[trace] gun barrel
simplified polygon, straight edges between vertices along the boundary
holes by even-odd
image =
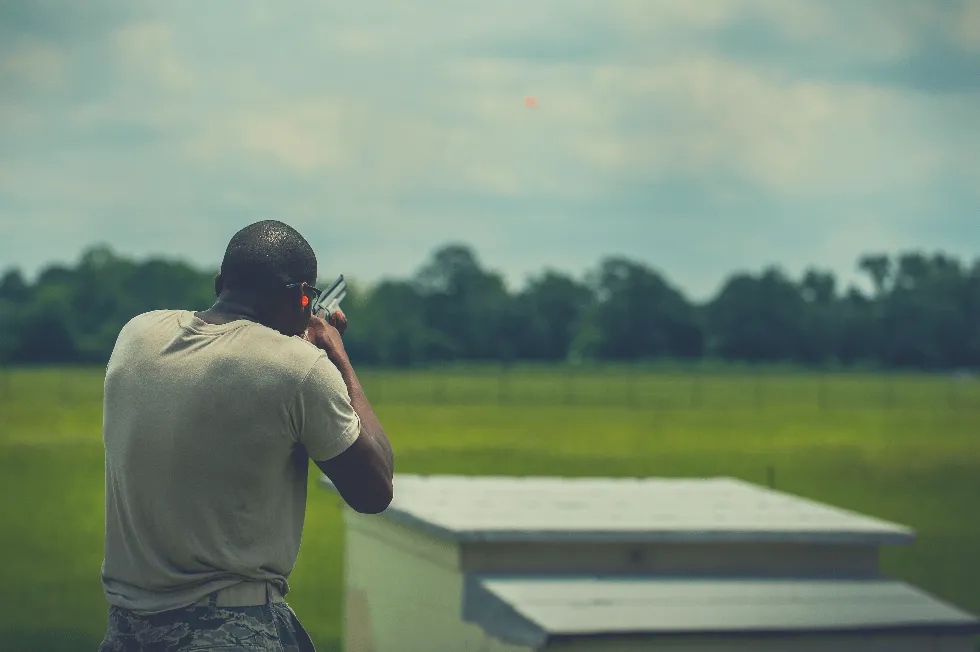
[[[346,283],[343,275],[341,274],[331,285],[325,292],[324,294],[328,296],[338,291],[338,288],[346,287]]]

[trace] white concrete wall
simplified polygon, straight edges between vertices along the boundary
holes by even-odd
[[[348,613],[345,622],[346,652],[535,652],[529,648],[507,645],[486,637],[480,627],[461,621],[463,580],[458,570],[458,553],[454,545],[375,517],[359,515],[345,510],[346,532],[345,588]]]
[[[927,637],[913,636],[882,636],[873,638],[851,637],[807,637],[779,639],[716,639],[706,638],[683,639],[655,638],[630,640],[602,639],[582,639],[549,645],[544,650],[548,652],[976,652],[975,646],[966,638]]]
[[[345,509],[346,532],[345,585],[347,612],[345,623],[346,652],[539,652],[527,647],[509,645],[487,637],[480,627],[461,620],[463,584],[462,570],[530,570],[534,569],[579,570],[596,566],[624,568],[624,558],[636,571],[635,564],[663,570],[664,565],[689,565],[707,557],[697,553],[695,561],[680,549],[661,548],[655,557],[653,549],[637,557],[629,546],[612,546],[590,557],[588,547],[529,550],[521,546],[494,549],[483,547],[460,548],[452,543],[391,522],[383,517],[360,515]],[[734,639],[645,637],[631,640],[586,638],[554,643],[544,649],[556,652],[977,652],[970,639],[899,636],[873,638],[840,638]],[[867,570],[870,560],[865,551],[837,549],[858,568]],[[756,565],[761,559],[758,553],[746,551],[743,558],[745,565]],[[828,563],[832,559],[822,558],[817,565]]]

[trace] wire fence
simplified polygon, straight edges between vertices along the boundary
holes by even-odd
[[[479,371],[433,370],[402,372],[372,370],[361,374],[362,383],[372,402],[426,405],[487,405],[598,406],[662,410],[784,409],[788,408],[821,411],[857,409],[899,410],[906,409],[980,410],[980,383],[962,378],[881,376],[853,376],[837,374],[793,374],[777,375],[755,374],[665,373],[619,369],[607,372],[568,369],[542,371],[498,368]]]
[[[816,411],[851,410],[980,410],[980,382],[970,377],[817,373],[807,372],[771,374],[767,373],[663,372],[624,367],[607,370],[567,368],[528,369],[498,366],[481,368],[398,370],[370,369],[357,372],[371,403],[446,406],[514,405],[611,407],[656,410],[752,410],[791,409]],[[36,370],[0,369],[0,402],[13,401],[42,404],[51,400],[66,404],[101,403],[105,370],[78,368]]]

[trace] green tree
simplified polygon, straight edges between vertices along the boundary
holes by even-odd
[[[836,276],[831,272],[812,269],[806,270],[800,282],[799,291],[804,303],[804,317],[803,324],[804,334],[799,344],[798,360],[808,364],[823,364],[836,357],[836,340],[840,324],[840,311],[836,288]]]
[[[886,255],[880,254],[862,256],[858,262],[859,269],[865,272],[871,280],[877,296],[881,296],[886,292],[892,273],[892,266],[891,259]]]
[[[0,364],[12,361],[17,357],[23,345],[23,337],[25,330],[21,323],[24,310],[28,306],[31,295],[31,290],[19,270],[11,269],[6,271],[0,281]]]
[[[506,331],[513,343],[513,350],[517,356],[524,359],[554,361],[565,360],[569,355],[572,343],[593,300],[592,292],[587,285],[557,271],[547,270],[541,275],[531,278],[525,288],[514,300],[512,307],[512,315],[507,321]]]
[[[597,272],[591,276],[597,300],[589,320],[599,336],[595,345],[601,358],[615,360],[673,357],[680,358],[696,358],[702,354],[704,337],[693,306],[657,272],[639,263],[620,257],[611,257],[602,261]]]
[[[508,338],[505,328],[511,300],[501,275],[484,271],[472,250],[464,245],[450,244],[437,250],[430,261],[420,269],[416,277],[416,286],[422,298],[426,327],[444,336],[429,343],[433,354],[480,360],[508,358],[513,356],[512,341]]]
[[[30,289],[19,269],[8,269],[0,279],[0,300],[7,301],[17,304],[26,302],[30,296]]]
[[[963,359],[958,363],[962,366],[980,367],[980,258],[977,258],[967,276],[964,291],[964,312],[968,327],[966,352]]]
[[[754,362],[794,361],[805,358],[807,330],[806,325],[807,307],[798,287],[777,268],[769,268],[757,277],[747,274],[737,274],[726,283],[719,294],[710,304],[707,311],[713,352],[723,358]]]
[[[71,328],[69,315],[73,290],[73,274],[70,269],[60,266],[50,266],[42,271],[31,291],[30,301],[16,307],[17,313],[13,320],[13,325],[17,332],[17,348],[8,354],[10,362],[21,364],[46,364],[75,361],[77,357],[76,335]]]
[[[970,358],[972,331],[971,316],[969,312],[970,292],[969,278],[958,260],[938,254],[931,258],[920,252],[907,252],[899,256],[891,291],[879,301],[877,330],[879,334],[879,356],[887,366],[933,369],[953,367]]]
[[[852,285],[836,305],[836,330],[834,342],[835,357],[846,366],[865,365],[877,361],[876,352],[877,348],[876,315],[874,300],[865,295]]]
[[[423,363],[430,359],[451,357],[453,352],[435,351],[439,343],[448,346],[439,333],[433,332],[427,326],[421,294],[413,283],[405,281],[385,280],[350,303],[350,309],[344,308],[352,325],[345,336],[345,345],[353,360],[367,364],[397,367],[405,367]]]
[[[404,366],[444,360],[579,359],[697,358],[706,351],[721,358],[750,361],[792,361],[816,365],[835,358],[846,365],[874,363],[889,367],[944,369],[980,366],[980,258],[969,267],[942,253],[903,252],[893,258],[880,253],[861,257],[856,266],[870,278],[874,291],[867,296],[852,286],[840,296],[832,273],[809,268],[796,283],[776,268],[730,276],[717,296],[705,305],[694,306],[657,271],[622,257],[606,257],[582,282],[550,269],[530,279],[524,290],[511,297],[500,275],[482,268],[474,252],[463,244],[450,244],[438,249],[412,280],[386,280],[369,289],[352,282],[344,306],[352,325],[344,338],[349,352],[359,364]],[[201,271],[183,262],[156,258],[139,262],[118,255],[105,244],[87,248],[74,266],[49,265],[29,284],[17,269],[7,269],[0,278],[0,364],[21,364],[79,362],[105,364],[122,325],[137,314],[156,309],[204,309],[213,303],[213,271]]]

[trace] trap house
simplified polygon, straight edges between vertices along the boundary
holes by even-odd
[[[915,535],[907,528],[732,479],[640,479],[420,476],[395,476],[395,500],[384,514],[364,516],[345,508],[345,635],[347,652],[526,652],[552,650],[581,652],[682,651],[917,651],[974,652],[972,637],[980,633],[979,619],[913,586],[881,575],[878,562],[880,546],[910,544]]]

